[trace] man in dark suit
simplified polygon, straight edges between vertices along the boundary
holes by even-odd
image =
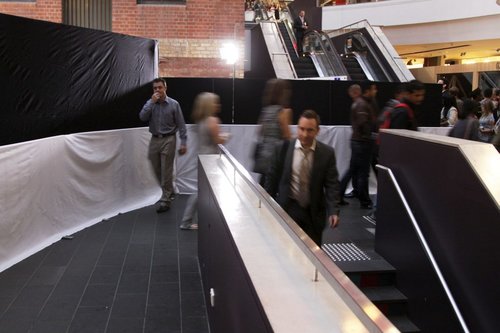
[[[281,145],[277,146],[267,175],[265,187],[267,191],[309,236],[320,246],[322,233],[326,225],[333,228],[339,224],[339,214],[338,203],[340,199],[339,192],[338,172],[336,166],[335,152],[333,148],[316,140],[320,122],[319,117],[313,110],[305,110],[299,119],[297,127],[297,139],[286,141]]]
[[[305,32],[308,28],[308,24],[305,18],[305,11],[303,10],[299,12],[299,16],[294,20],[294,26],[295,34],[297,45],[297,51],[299,56],[303,56],[302,45],[302,41],[304,37]]]

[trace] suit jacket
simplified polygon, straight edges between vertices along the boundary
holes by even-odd
[[[302,22],[299,16],[297,16],[294,21],[294,26],[293,26],[296,31],[296,34],[302,36],[303,36],[305,31],[307,30],[302,27]],[[306,20],[304,16],[304,23],[308,26],[307,20]]]
[[[316,141],[316,150],[314,151],[313,164],[311,172],[310,187],[310,204],[309,209],[315,228],[322,230],[325,226],[327,216],[339,214],[340,186],[338,179],[338,172],[336,166],[336,159],[334,149],[326,144]],[[290,186],[292,174],[292,165],[295,146],[297,138],[285,143],[277,145],[266,179],[265,187],[267,192],[286,210],[291,194]]]

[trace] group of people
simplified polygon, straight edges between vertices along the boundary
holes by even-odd
[[[335,228],[339,223],[339,206],[347,203],[343,197],[358,197],[361,208],[374,209],[368,190],[369,168],[377,163],[378,153],[378,130],[382,128],[417,130],[415,108],[424,101],[426,87],[417,80],[404,83],[395,90],[394,96],[380,111],[376,103],[377,85],[369,80],[349,87],[348,94],[352,98],[351,113],[352,134],[350,143],[352,152],[348,170],[339,178],[335,153],[333,148],[317,140],[320,129],[320,117],[314,110],[305,110],[298,119],[296,137],[292,138],[290,127],[292,120],[292,111],[289,107],[291,92],[290,82],[279,79],[271,79],[266,84],[263,96],[263,106],[259,118],[259,144],[253,171],[261,174],[261,184],[303,230],[320,246],[323,231],[326,227]],[[176,152],[176,132],[181,140],[178,152],[181,156],[186,153],[186,126],[179,103],[166,95],[167,85],[163,79],[154,79],[153,84],[153,94],[139,113],[140,119],[149,123],[151,138],[148,155],[163,193],[158,203],[157,212],[162,213],[168,211],[175,197],[173,187],[173,163]],[[225,143],[229,136],[220,132],[218,113],[220,109],[219,96],[206,92],[198,95],[194,103],[192,118],[197,125],[198,154],[211,154],[219,152],[217,145]],[[467,99],[458,112],[452,133],[460,137],[470,130],[468,123],[462,123],[465,114],[473,114],[473,102]],[[197,229],[197,218],[196,213],[197,195],[192,195],[188,200],[180,229]],[[352,180],[353,192],[346,194],[347,183]]]
[[[167,82],[159,77],[153,81],[153,94],[143,107],[139,114],[140,119],[145,122],[149,122],[149,129],[151,136],[148,151],[148,157],[153,168],[154,173],[162,191],[161,197],[158,203],[157,213],[168,212],[175,197],[173,185],[173,166],[176,150],[176,135],[178,131],[181,142],[178,151],[179,155],[184,155],[187,151],[187,133],[185,121],[179,103],[175,100],[167,96]],[[213,154],[218,152],[218,145],[226,142],[229,137],[228,133],[220,133],[219,120],[217,115],[220,110],[220,100],[218,95],[206,92],[198,95],[195,100],[191,119],[197,124],[198,154]],[[180,228],[186,230],[192,230],[197,229],[197,194],[193,194],[188,200]]]
[[[262,175],[261,183],[267,191],[317,244],[321,245],[321,236],[325,227],[336,227],[339,222],[339,206],[347,204],[343,197],[358,197],[361,208],[370,209],[374,208],[368,189],[370,165],[375,165],[378,157],[377,131],[379,127],[417,130],[414,108],[424,100],[425,88],[421,82],[415,80],[398,87],[393,99],[388,102],[380,114],[376,103],[377,86],[372,82],[368,81],[350,86],[347,92],[352,99],[351,114],[352,133],[351,140],[351,158],[348,171],[340,178],[336,166],[336,158],[333,149],[316,140],[320,123],[319,117],[313,110],[307,110],[302,113],[298,121],[296,139],[291,139],[288,127],[291,123],[291,111],[288,106],[290,91],[287,81],[274,79],[267,82],[264,95],[263,106],[259,119],[260,131],[261,153],[255,156],[263,156],[256,159],[254,170]],[[345,194],[346,188],[351,179],[354,188],[351,193]]]
[[[275,79],[267,83],[263,101],[264,106],[260,116],[261,129],[260,134],[263,138],[263,151],[266,157],[266,176],[263,180],[264,187],[315,242],[320,246],[322,232],[326,224],[332,228],[337,226],[339,222],[338,196],[339,186],[335,155],[333,148],[316,140],[320,127],[320,120],[316,112],[309,110],[303,112],[298,122],[296,139],[291,139],[289,126],[291,122],[291,111],[287,106],[290,93],[290,87],[287,81]],[[178,131],[181,142],[178,152],[181,156],[187,152],[187,136],[186,125],[178,102],[167,96],[167,85],[164,79],[154,79],[153,84],[153,94],[143,107],[139,114],[141,120],[149,123],[149,130],[151,134],[148,155],[162,192],[157,208],[158,214],[169,210],[174,199],[173,180],[173,163],[176,151],[176,135]],[[211,93],[202,93],[196,97],[192,114],[193,121],[197,124],[198,144],[198,154],[217,153],[217,145],[226,142],[228,135],[220,132],[217,114],[220,110],[219,97]],[[191,196],[188,200],[180,228],[188,230],[197,229],[196,212],[197,194]]]
[[[280,14],[285,6],[280,3],[280,1],[251,0],[245,0],[245,11],[254,11],[254,21],[271,19],[280,20]]]
[[[500,150],[500,89],[496,88],[492,89],[488,88],[483,91],[479,89],[475,89],[469,98],[464,100],[459,98],[459,91],[457,87],[448,88],[448,83],[444,78],[437,82],[442,85],[442,100],[443,106],[441,112],[441,126],[447,126],[451,128],[449,134],[450,136],[460,138],[488,143],[492,143]]]
[[[369,194],[369,184],[370,166],[377,176],[376,165],[378,161],[378,133],[380,128],[391,129],[398,129],[417,130],[417,124],[415,114],[415,108],[423,102],[425,95],[425,86],[419,81],[413,80],[397,87],[393,95],[380,112],[376,101],[377,85],[370,81],[365,81],[360,84],[350,85],[348,93],[352,100],[351,109],[351,124],[352,128],[351,143],[351,157],[348,170],[343,175],[340,182],[340,206],[349,204],[343,198],[358,198],[361,208],[372,210],[371,217],[375,220],[375,206]],[[345,193],[348,185],[351,180],[353,191]]]

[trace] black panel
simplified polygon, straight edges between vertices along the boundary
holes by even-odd
[[[0,84],[2,91],[0,98],[1,112],[0,145],[73,132],[141,126],[137,115],[149,92],[141,89],[153,79],[156,42],[152,40],[88,29],[0,14]]]
[[[196,79],[188,78],[169,78],[165,78],[167,85],[167,95],[179,101],[186,123],[192,123],[191,115],[195,97],[202,92],[214,92],[214,80],[207,78],[200,78]],[[152,86],[150,86],[150,92],[152,95]],[[140,111],[140,107],[137,111],[137,115]],[[224,107],[224,103],[222,101],[222,107]],[[146,99],[142,102],[145,103]]]
[[[246,24],[245,29],[250,31],[250,43],[251,47],[250,54],[250,66],[251,66],[250,70],[245,72],[244,75],[245,78],[257,78],[264,79],[275,78],[276,76],[266,44],[263,35],[262,30],[258,24]]]
[[[428,261],[405,209],[387,173],[379,169],[377,180],[378,184],[377,207],[377,221],[375,237],[375,250],[393,265],[397,269],[396,282],[397,288],[408,297],[408,312],[409,316],[423,332],[461,333],[459,324],[443,289],[429,261]]]
[[[330,123],[331,115],[330,117],[332,107],[330,98],[331,94],[331,89],[330,82],[315,80],[305,81],[299,80],[301,81],[291,81],[292,85],[292,89],[291,106],[294,112],[294,123],[297,123],[299,115],[306,109],[311,109],[315,111],[319,114],[322,123],[326,124]]]
[[[198,205],[199,215],[199,236],[198,253],[211,331],[216,332],[264,333],[273,331],[246,270],[230,232],[212,191],[203,168],[199,163],[198,167],[199,199]],[[215,307],[210,306],[210,287],[215,290]]]
[[[495,200],[491,197],[457,147],[381,133],[380,163],[392,169],[404,193],[428,243],[469,327],[472,332],[496,332],[500,326],[500,318],[497,314],[500,291],[498,287],[498,273],[497,264],[500,260],[497,242],[500,237],[500,213]],[[379,208],[380,216],[377,220],[376,247],[388,261],[406,262],[401,268],[410,274],[424,275],[431,273],[418,269],[426,259],[422,254],[414,258],[404,258],[404,245],[411,246],[412,242],[409,238],[416,237],[409,232],[399,234],[392,229],[391,225],[405,222],[403,215],[386,218],[383,182],[379,184]],[[387,223],[393,238],[379,239],[384,233],[378,231]],[[397,242],[399,237],[404,237],[405,241],[401,240],[396,252],[390,242]],[[421,287],[422,282],[408,284],[409,288]],[[423,304],[419,311],[427,311]],[[438,311],[433,304],[431,311]]]
[[[145,126],[138,118],[138,113],[152,92],[150,83],[154,74],[156,41],[151,40],[0,14],[0,85],[2,89],[0,123],[0,145],[25,141],[62,134]],[[223,123],[232,124],[232,112],[234,100],[234,124],[256,124],[261,108],[262,93],[267,78],[254,79],[210,78],[167,78],[168,94],[180,102],[186,121],[190,122],[192,105],[196,94],[206,91],[214,92],[221,96],[221,118]],[[311,108],[320,113],[323,125],[348,125],[351,100],[347,94],[347,87],[354,82],[313,80],[294,80],[291,104],[294,114],[294,124],[303,110]],[[438,126],[441,96],[438,85],[427,85],[427,98],[417,114],[420,126]],[[392,95],[395,84],[377,83],[379,87],[379,107]]]
[[[292,94],[289,105],[293,109],[294,123],[298,120],[299,115],[306,109],[313,109],[320,115],[322,124],[327,125],[350,125],[350,106],[352,102],[347,93],[348,86],[358,82],[352,81],[300,80],[290,80],[292,87]],[[214,92],[221,97],[221,111],[220,116],[222,123],[231,124],[233,85],[233,79],[167,78],[169,95],[179,101],[187,121],[190,119],[192,101],[197,94],[204,91]],[[267,79],[234,79],[234,90],[235,124],[256,124],[262,106],[262,95]],[[439,106],[441,102],[441,95],[439,87],[433,83],[425,86],[427,90],[425,102],[416,109],[416,116],[418,120],[419,126],[439,126]],[[377,100],[380,110],[393,95],[393,91],[399,83],[383,82],[376,82],[378,89]]]

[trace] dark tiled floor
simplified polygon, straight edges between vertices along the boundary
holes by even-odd
[[[153,207],[147,207],[109,219],[75,234],[74,239],[60,241],[21,262],[0,274],[0,332],[10,333],[23,332],[39,333],[78,332],[136,333],[141,332],[198,333],[209,332],[197,259],[197,231],[183,231],[178,228],[187,197],[178,196],[169,212],[157,215]]]
[[[345,206],[341,206],[340,219],[340,223],[338,227],[333,230],[327,230],[323,235],[323,243],[352,243],[369,257],[371,260],[357,261],[340,261],[335,263],[345,272],[368,271],[380,271],[391,270],[394,268],[388,263],[374,250],[375,246],[375,221],[371,222],[363,217],[371,214],[371,210],[360,208],[359,200],[355,199],[344,199],[350,204]]]
[[[151,206],[117,216],[76,233],[73,240],[62,240],[28,258],[0,274],[0,332],[13,333],[19,332],[42,333],[77,332],[87,333],[102,332],[138,333],[142,332],[199,333],[209,332],[197,257],[197,231],[183,231],[178,228],[186,200],[186,196],[178,196],[169,212],[158,215]],[[324,243],[354,243],[369,255],[377,259],[373,249],[374,245],[373,224],[362,218],[370,212],[360,208],[356,199],[351,199],[349,206],[342,207],[340,227],[324,233]],[[376,259],[370,263],[377,265]]]

